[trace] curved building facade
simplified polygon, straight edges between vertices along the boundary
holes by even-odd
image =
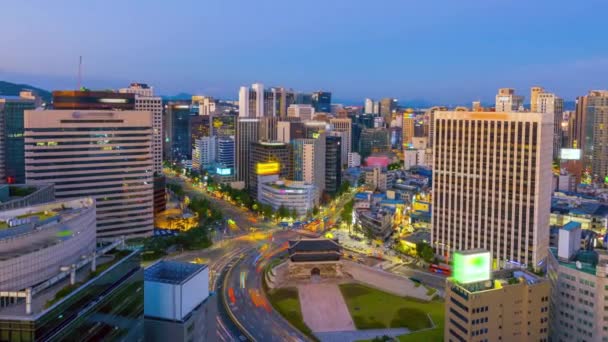
[[[18,209],[0,212],[0,223],[5,229],[0,230],[0,288],[4,291],[18,291],[34,286],[51,278],[58,273],[63,266],[69,266],[81,260],[84,255],[90,256],[96,249],[96,229],[95,201],[89,197],[67,201],[59,201]]]
[[[314,185],[304,184],[301,182],[270,181],[272,182],[268,182],[262,183],[259,188],[260,193],[259,196],[261,202],[271,205],[276,210],[282,205],[290,210],[295,209],[298,215],[305,215],[308,211],[313,209],[317,197]]]

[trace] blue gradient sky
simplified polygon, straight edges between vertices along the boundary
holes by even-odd
[[[333,91],[335,99],[361,100],[365,97],[396,97],[403,101],[422,99],[443,104],[467,103],[477,99],[492,101],[498,87],[514,87],[528,98],[530,85],[539,84],[569,100],[593,88],[608,88],[608,0],[459,0],[306,0],[103,0],[4,0],[0,22],[0,79],[30,83],[51,89],[75,87],[78,56],[84,56],[84,84],[92,88],[116,88],[132,81],[151,82],[163,95],[184,92],[207,94],[225,98],[236,98],[238,86],[258,81],[268,85],[281,85],[307,91],[325,89]]]

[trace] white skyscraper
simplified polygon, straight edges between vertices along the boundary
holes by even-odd
[[[294,176],[295,180],[315,185],[319,194],[321,194],[325,188],[325,155],[326,133],[320,133],[318,137],[313,139],[296,139],[292,141],[293,152],[294,154]]]
[[[192,152],[192,168],[199,171],[206,169],[212,165],[216,160],[217,140],[217,136],[205,136],[200,139],[196,139],[194,148]]]
[[[349,118],[330,118],[331,131],[343,132],[347,135],[342,140],[343,153],[342,154],[342,160],[343,164],[347,164],[348,158],[348,153],[352,152],[352,144],[351,140],[352,134],[352,120]]]
[[[554,124],[553,154],[553,159],[558,158],[562,147],[562,126],[561,126],[563,119],[563,101],[564,100],[552,93],[546,93],[542,92],[537,94],[537,99],[536,108],[538,112],[553,116]]]
[[[509,260],[535,268],[546,258],[549,240],[549,220],[552,185],[551,155],[553,132],[553,117],[537,113],[471,112],[435,112],[433,153],[433,190],[431,242],[440,257],[450,259],[453,250],[488,249],[501,267]]]
[[[374,103],[373,99],[367,98],[365,100],[364,109],[364,113],[368,114],[369,113],[374,113]]]
[[[121,93],[131,93],[135,94],[135,110],[142,111],[149,111],[153,113],[153,131],[152,152],[154,159],[154,172],[158,173],[162,173],[163,143],[163,106],[161,97],[154,96],[154,89],[146,84],[138,83],[132,83],[129,88],[123,88],[118,91]]]

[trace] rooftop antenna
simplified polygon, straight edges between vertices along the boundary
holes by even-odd
[[[78,84],[77,85],[77,89],[79,90],[81,89],[82,73],[82,56],[79,56],[78,76],[78,81],[77,79]]]

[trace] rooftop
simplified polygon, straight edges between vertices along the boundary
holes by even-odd
[[[144,276],[144,280],[150,282],[154,282],[178,285],[179,284],[184,284],[195,275],[207,268],[207,265],[199,264],[186,263],[174,261],[162,260],[145,269]]]
[[[591,275],[596,275],[596,270],[598,262],[599,257],[597,252],[593,251],[583,250],[579,250],[570,260],[558,259],[558,249],[555,247],[550,247],[550,251],[554,258],[558,261],[560,265],[565,267],[578,270],[587,273]]]
[[[564,230],[568,231],[572,231],[576,229],[580,229],[581,228],[581,224],[580,222],[570,221],[569,222],[565,224],[562,228]]]
[[[492,273],[489,280],[465,284],[457,283],[451,277],[450,280],[459,286],[451,288],[462,294],[463,289],[468,294],[470,294],[501,289],[501,288],[524,283],[527,285],[533,285],[541,283],[548,280],[522,269],[504,269]]]

